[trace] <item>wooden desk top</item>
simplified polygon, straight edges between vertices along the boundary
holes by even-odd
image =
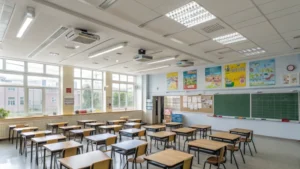
[[[188,143],[188,145],[192,146],[206,149],[216,151],[228,145],[227,143],[220,142],[216,141],[203,139],[198,139],[200,140],[195,140]]]
[[[141,125],[141,123],[131,122],[130,123],[126,123],[123,125],[127,126],[130,126]]]
[[[95,142],[104,141],[109,138],[113,137],[117,137],[118,136],[113,134],[108,133],[102,134],[101,134],[84,137],[88,140],[95,141]]]
[[[72,125],[70,126],[63,126],[58,128],[64,130],[72,129],[81,128],[81,126],[79,125]]]
[[[30,136],[28,137],[33,136],[36,134],[44,134],[42,133],[47,134],[51,134],[52,132],[53,131],[45,130],[43,131],[37,131],[27,132],[21,133],[22,136],[26,137]]]
[[[10,125],[7,127],[11,128],[15,128],[16,126],[16,124],[12,124],[14,125]],[[30,125],[28,124],[24,124],[25,127],[28,127]]]
[[[204,129],[211,128],[211,126],[209,125],[192,125],[190,126],[191,128]]]
[[[59,135],[51,135],[43,137],[31,138],[32,141],[38,143],[43,143],[48,141],[49,140],[55,140],[55,139],[59,140],[66,139],[66,137],[62,135],[58,134]]]
[[[56,126],[60,124],[64,124],[64,125],[69,123],[67,122],[55,122],[53,123],[49,123],[46,125],[51,126]]]
[[[147,126],[143,126],[144,128],[155,129],[159,129],[167,127],[164,125],[149,125]]]
[[[120,132],[130,133],[134,134],[132,133],[140,133],[138,132],[143,131],[143,129],[139,129],[133,128],[132,129],[128,129],[120,130]]]
[[[161,132],[149,133],[148,136],[159,138],[170,137],[168,136],[176,135],[176,133],[167,131],[159,131]]]
[[[178,129],[174,129],[171,131],[175,132],[182,133],[188,133],[193,132],[197,129],[189,128],[179,128]]]
[[[86,126],[97,126],[106,125],[106,123],[101,122],[97,122],[95,123],[86,123]]]
[[[90,152],[73,156],[65,158],[59,159],[59,162],[66,166],[70,169],[79,169],[88,168],[94,163],[102,161],[109,159],[111,159],[109,156],[104,153],[100,151],[93,151],[91,152]]]
[[[171,125],[169,126],[174,125],[174,126],[177,125],[182,125],[182,123],[174,122],[168,122],[170,123],[165,123],[165,125]]]
[[[118,127],[122,127],[122,125],[102,125],[104,126],[99,126],[99,128],[106,129],[113,129]]]
[[[106,122],[113,123],[115,122],[120,123],[125,123],[127,121],[125,120],[109,120]]]
[[[77,122],[82,123],[86,123],[97,122],[97,120],[77,120]]]
[[[37,127],[24,127],[22,128],[15,128],[12,130],[19,132],[17,131],[30,130],[36,130],[39,128]]]
[[[52,152],[57,151],[62,151],[64,149],[79,147],[83,146],[83,145],[75,141],[71,140],[72,141],[59,142],[57,143],[47,144],[43,146],[48,150]],[[80,162],[82,162],[81,159]]]
[[[87,128],[83,129],[71,130],[70,131],[70,132],[76,134],[80,134],[84,132],[85,131],[95,131],[95,129],[93,128]]]
[[[253,130],[243,129],[239,128],[235,128],[230,130],[232,132],[243,133],[248,134],[253,132]]]
[[[150,156],[143,157],[147,160],[153,161],[164,165],[170,167],[180,163],[187,159],[191,158],[194,155],[186,153],[179,151],[170,149],[166,149],[168,150],[161,151],[157,153],[149,155]]]
[[[227,133],[217,132],[219,133],[215,133],[209,136],[211,137],[220,138],[230,140],[235,140],[241,137],[240,136],[240,135],[233,134]]]
[[[129,140],[127,141],[126,141],[114,144],[112,146],[118,149],[124,150],[126,151],[134,149],[139,146],[144,144],[148,144],[147,142],[139,140]]]
[[[141,121],[141,119],[129,119],[126,121],[132,122]]]

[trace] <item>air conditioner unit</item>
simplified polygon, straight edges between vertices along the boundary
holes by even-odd
[[[194,62],[186,60],[182,60],[180,61],[179,61],[175,64],[179,67],[187,67],[195,65],[194,64]]]
[[[83,0],[86,2],[91,5],[95,6],[101,9],[106,9],[108,8],[116,2],[118,0]]]
[[[88,31],[80,29],[72,29],[72,31],[70,31],[70,32],[66,34],[66,39],[69,41],[71,41],[83,44],[90,44],[100,40],[100,36],[95,34],[89,33]]]
[[[135,56],[134,59],[136,61],[141,62],[145,62],[150,61],[154,58],[152,56],[148,56],[143,54],[139,54]]]

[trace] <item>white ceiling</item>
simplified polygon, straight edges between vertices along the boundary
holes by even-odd
[[[216,19],[188,28],[166,17],[165,14],[191,1],[187,0],[119,0],[107,9],[103,10],[79,0],[15,0],[16,6],[11,20],[3,41],[0,55],[4,57],[75,66],[116,72],[131,73],[144,69],[163,66],[167,64],[171,67],[159,70],[144,72],[142,73],[156,73],[181,70],[175,66],[177,61],[185,59],[194,61],[195,65],[218,64],[265,57],[285,55],[289,53],[300,53],[300,50],[293,49],[300,46],[300,39],[293,38],[300,35],[300,0],[226,0],[226,3],[219,0],[194,0],[217,17]],[[63,46],[74,44],[65,40],[64,34],[31,59],[28,55],[61,26],[86,29],[97,34],[101,37],[100,41],[87,45],[82,45],[77,49],[67,49]],[[175,60],[152,65],[137,62],[132,60],[140,47],[146,49],[148,54],[152,54],[155,60],[180,55]],[[22,23],[27,5],[35,8],[36,16],[34,21],[21,39],[15,37]],[[249,40],[227,45],[222,45],[212,40],[212,38],[237,31]],[[122,49],[88,60],[88,54],[122,42],[128,42],[128,46]],[[264,48],[267,52],[263,55],[245,57],[236,51],[257,46]],[[172,38],[182,41],[182,45],[171,40]],[[59,56],[49,56],[50,52],[59,53]],[[210,30],[218,26],[219,30]]]

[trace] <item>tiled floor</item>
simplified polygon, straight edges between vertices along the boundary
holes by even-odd
[[[256,155],[254,152],[254,157],[250,156],[248,148],[245,156],[246,164],[243,164],[241,156],[238,152],[236,156],[240,169],[300,169],[300,142],[285,140],[271,138],[261,137],[257,136],[255,140],[258,152]],[[37,169],[42,168],[42,164],[36,167],[35,163],[30,164],[30,156],[26,158],[20,155],[19,154],[14,145],[11,144],[6,141],[0,141],[0,169]],[[194,158],[193,169],[202,169],[204,161],[208,156],[207,154],[200,153],[200,164],[197,164],[197,158]],[[121,163],[118,156],[114,161],[114,169],[122,169],[124,164],[123,162]],[[235,163],[230,164],[229,159],[226,164],[226,169],[236,169]],[[150,166],[150,169],[154,169],[157,167]],[[143,164],[143,168],[147,168],[145,164]],[[153,147],[154,152],[158,151]],[[213,166],[212,169],[217,168]],[[181,144],[181,149],[183,146]],[[131,168],[131,165],[128,167]],[[207,165],[207,169],[209,168]],[[183,141],[180,142],[183,143]]]

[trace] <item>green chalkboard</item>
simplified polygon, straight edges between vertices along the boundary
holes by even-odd
[[[260,118],[279,119],[299,120],[299,110],[298,93],[274,93],[270,94],[252,94],[252,117],[255,118]]]
[[[219,94],[214,96],[214,114],[216,115],[229,116],[246,117],[250,117],[250,94]]]

